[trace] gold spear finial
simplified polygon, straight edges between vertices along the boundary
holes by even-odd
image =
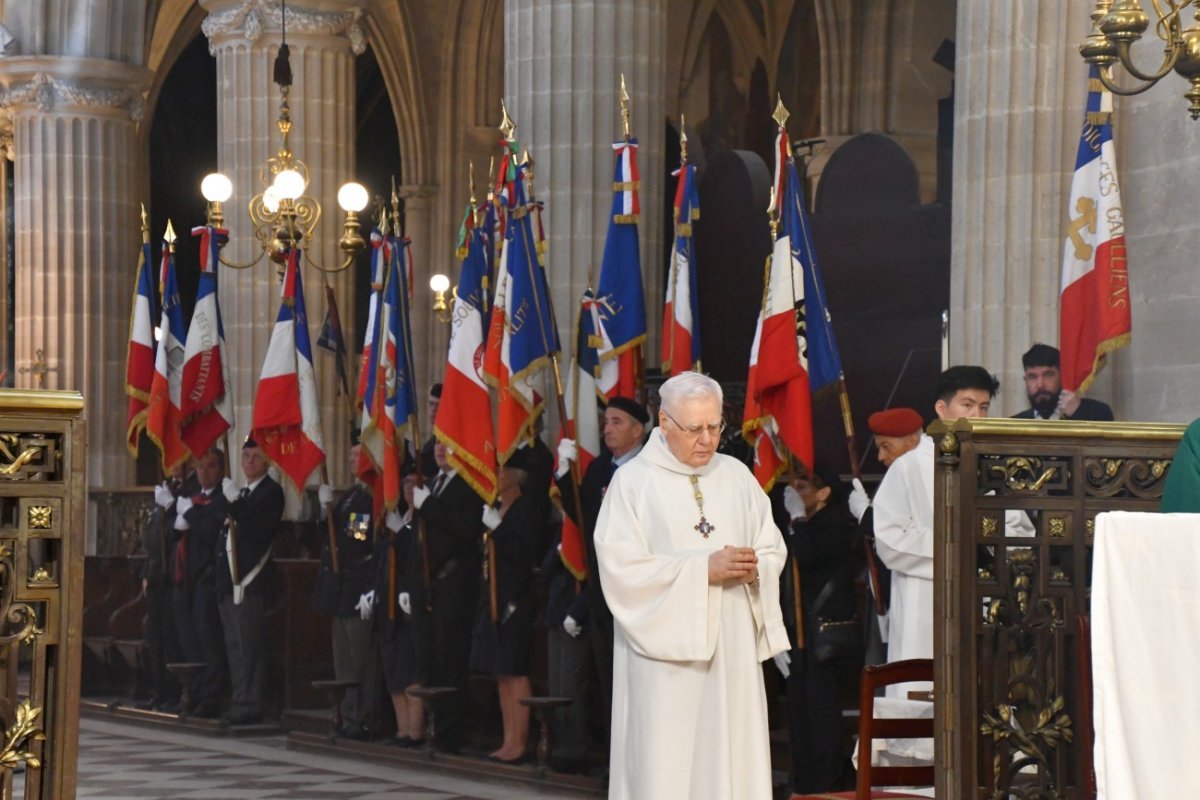
[[[376,196],[379,207],[379,217],[377,226],[381,234],[386,236],[388,232],[388,210],[386,202],[385,203],[381,197]]]
[[[477,205],[476,188],[473,160],[469,159],[469,179],[470,203],[473,211]]]
[[[788,111],[785,107],[782,102],[781,96],[777,94],[777,104],[771,117],[777,122],[779,129],[785,129],[787,121],[790,115]]]
[[[150,230],[148,216],[143,202],[140,204],[141,214],[141,227],[143,242],[143,244],[148,244],[150,241]]]
[[[631,138],[630,121],[631,115],[630,102],[630,98],[626,88],[625,78],[623,73],[620,74],[620,102],[624,139],[628,142]]]
[[[501,101],[502,113],[502,119],[498,127],[505,140],[510,142],[515,140],[515,131],[516,127],[515,122],[509,114],[505,102],[502,97]]]
[[[687,165],[687,138],[685,130],[685,116],[681,112],[680,119],[680,138],[679,138],[681,150],[681,164]]]
[[[166,229],[163,235],[163,240],[168,243],[169,251],[174,253],[175,247],[176,235],[174,231],[172,223],[170,219],[168,219]]]

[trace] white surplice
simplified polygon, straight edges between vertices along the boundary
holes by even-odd
[[[888,469],[872,502],[877,555],[892,572],[892,578],[888,618],[888,662],[933,657],[933,624],[934,532],[933,528],[935,449],[933,438],[923,434],[916,448],[897,458]],[[1012,537],[1034,535],[1033,525],[1022,511],[1007,511],[1005,536]],[[929,691],[933,687],[928,681],[889,685],[886,691],[888,697],[907,698],[909,691]]]
[[[609,799],[687,798],[694,800],[770,800],[772,790],[767,708],[761,662],[790,648],[779,604],[779,581],[786,554],[784,541],[772,518],[769,501],[744,463],[718,453],[705,467],[693,468],[678,461],[670,452],[661,429],[656,429],[639,455],[616,472],[606,494],[596,526],[595,544],[605,597],[615,620]],[[708,585],[709,554],[728,545],[755,548],[758,558],[759,584]],[[716,527],[706,540],[696,528],[700,515],[689,478],[698,474],[706,519]]]

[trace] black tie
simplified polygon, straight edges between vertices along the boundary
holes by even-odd
[[[446,473],[439,473],[435,479],[432,490],[432,494],[435,496],[439,495],[445,483]]]
[[[243,487],[239,493],[239,498],[242,499],[246,498],[250,493],[249,487]]]

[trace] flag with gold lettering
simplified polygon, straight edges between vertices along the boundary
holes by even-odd
[[[185,349],[186,331],[178,286],[175,259],[173,249],[174,234],[168,221],[167,239],[163,243],[160,282],[162,297],[160,336],[147,411],[146,431],[151,440],[158,446],[162,454],[164,475],[185,462],[191,454],[181,435],[182,375]]]
[[[638,221],[640,214],[639,188],[640,178],[637,161],[638,144],[635,138],[613,144],[615,158],[612,206],[597,286],[597,303],[601,313],[602,343],[598,350],[600,361],[597,377],[600,388],[609,399],[616,396],[635,397],[641,385],[641,353],[647,334],[645,302],[640,264]]]
[[[228,236],[228,231],[208,226],[193,228],[192,235],[200,239],[200,272],[196,301],[186,340],[182,390],[182,437],[191,451],[199,457],[211,449],[233,424],[232,394],[223,328],[217,293],[217,270],[219,263],[219,249]]]
[[[1085,392],[1105,363],[1108,354],[1131,342],[1131,317],[1125,235],[1111,119],[1112,96],[1101,83],[1093,66],[1089,75],[1089,93],[1068,208],[1069,221],[1064,250],[1060,305],[1060,344],[1062,385],[1066,390]]]

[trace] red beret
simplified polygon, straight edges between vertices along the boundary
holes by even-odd
[[[901,407],[872,413],[868,419],[868,427],[875,435],[882,436],[904,437],[924,429],[924,420],[914,409]]]

